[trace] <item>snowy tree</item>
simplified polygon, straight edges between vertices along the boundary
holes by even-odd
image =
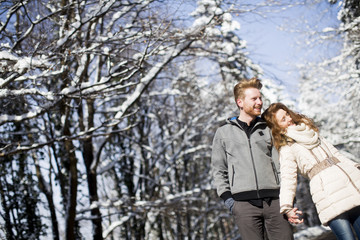
[[[7,239],[37,239],[51,235],[53,239],[79,239],[83,238],[104,239],[168,239],[226,238],[238,235],[227,211],[211,187],[211,177],[209,173],[211,140],[218,123],[238,112],[232,96],[232,86],[243,77],[261,76],[262,69],[252,62],[246,51],[246,44],[237,33],[240,26],[232,14],[232,1],[203,0],[192,6],[193,1],[185,2],[155,0],[61,1],[44,0],[40,1],[2,1],[0,32],[0,99],[2,106],[0,120],[1,147],[0,151],[2,172],[0,177],[2,206],[0,220],[5,226]],[[268,79],[264,79],[264,99],[269,102],[275,99],[279,88]],[[11,205],[15,201],[9,196],[17,196],[18,205]]]
[[[332,3],[336,7],[338,22],[330,26],[324,27],[314,36],[319,42],[333,47],[327,49],[333,49],[332,54],[324,54],[322,58],[315,63],[311,62],[302,66],[303,78],[301,82],[301,100],[299,105],[305,113],[307,113],[317,121],[321,128],[322,133],[334,144],[339,148],[352,153],[349,157],[355,160],[359,158],[360,154],[358,150],[359,144],[359,114],[357,110],[360,102],[359,95],[359,40],[358,36],[359,20],[359,14],[358,3],[355,1],[329,1],[329,10]]]

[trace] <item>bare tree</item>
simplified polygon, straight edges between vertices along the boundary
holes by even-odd
[[[231,14],[231,1],[199,1],[197,6],[191,6],[193,1],[185,2],[153,0],[101,1],[46,0],[42,1],[7,1],[2,4],[3,11],[0,29],[0,69],[0,99],[5,107],[0,118],[1,150],[1,167],[23,164],[26,174],[20,175],[19,186],[37,185],[31,197],[38,225],[37,239],[45,235],[45,224],[50,228],[53,239],[78,239],[91,236],[95,239],[168,239],[227,238],[237,234],[226,211],[212,189],[209,168],[211,140],[217,124],[235,110],[231,95],[232,86],[238,79],[260,74],[262,68],[252,63],[245,52],[246,46],[236,32],[239,26]],[[19,210],[22,206],[9,206],[8,196],[22,190],[1,188],[2,211],[1,218],[13,239],[18,236],[10,233],[19,226],[16,213],[11,217],[12,210]],[[39,200],[38,192],[42,193],[46,204]],[[7,179],[12,174],[6,171],[2,179]],[[86,232],[91,224],[92,233]],[[26,177],[32,180],[24,184]],[[189,15],[190,5],[194,11]],[[0,184],[10,183],[0,180]]]

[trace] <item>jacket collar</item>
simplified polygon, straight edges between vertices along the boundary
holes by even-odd
[[[242,127],[238,124],[237,120],[238,116],[234,116],[229,118],[226,120],[226,123],[239,126],[240,127]],[[266,126],[266,121],[260,117],[257,117],[257,122],[254,127],[258,126],[259,125],[265,124]]]

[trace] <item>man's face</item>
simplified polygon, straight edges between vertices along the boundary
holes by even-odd
[[[243,113],[253,118],[261,114],[262,103],[263,104],[261,95],[260,91],[256,88],[248,88],[244,91],[244,95],[245,95],[243,99],[239,99],[238,98],[237,103]]]

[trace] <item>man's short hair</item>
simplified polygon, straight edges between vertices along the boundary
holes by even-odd
[[[239,81],[234,87],[234,95],[235,101],[236,103],[239,98],[243,99],[245,96],[244,92],[245,92],[246,89],[251,88],[256,88],[260,90],[262,87],[261,81],[258,78],[254,77],[250,79],[244,79]]]

